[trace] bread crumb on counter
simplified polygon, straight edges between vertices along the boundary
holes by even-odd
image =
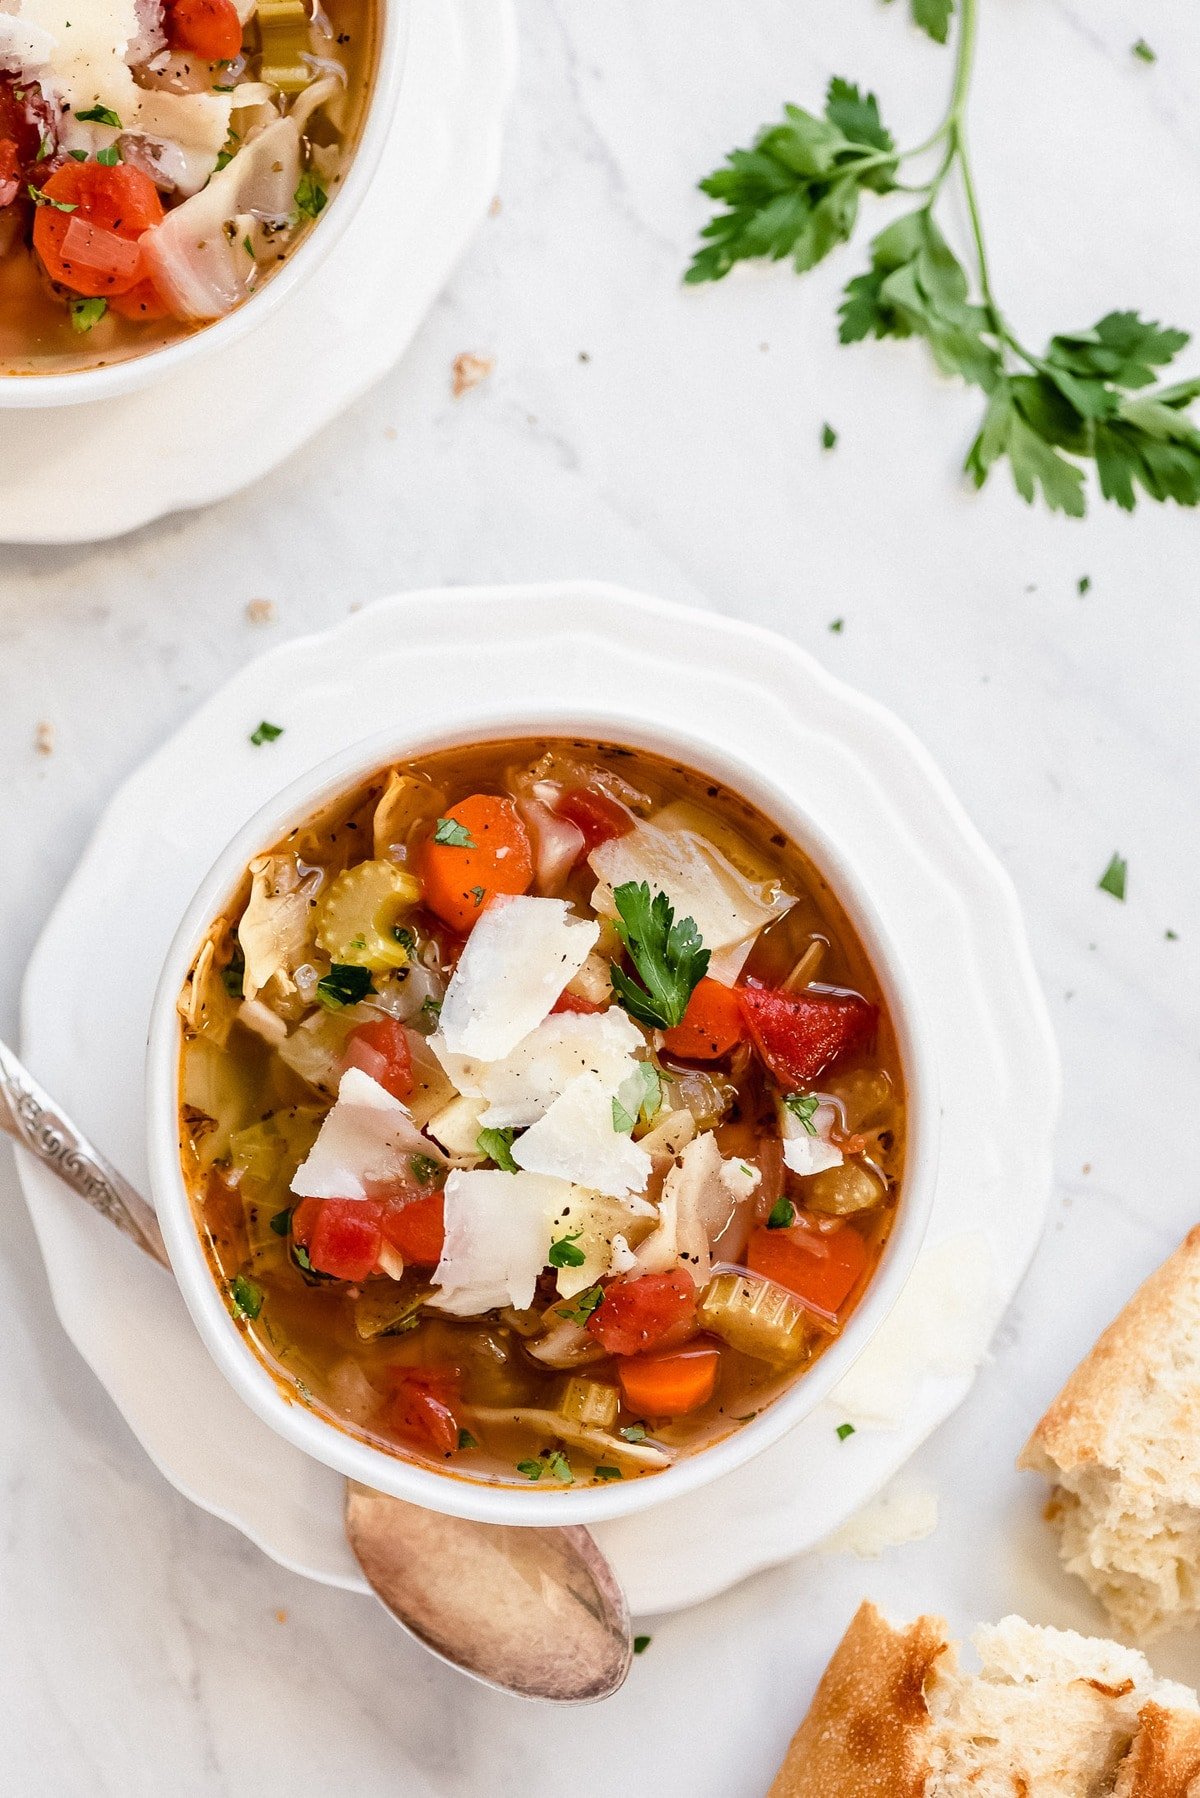
[[[452,394],[457,399],[478,386],[492,374],[495,364],[493,357],[473,352],[462,352],[454,360],[452,367]]]
[[[34,734],[34,749],[39,755],[46,756],[53,754],[55,746],[55,727],[50,721],[42,720],[37,724]]]

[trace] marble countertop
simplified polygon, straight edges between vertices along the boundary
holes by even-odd
[[[781,268],[689,293],[677,279],[706,210],[692,183],[789,97],[811,103],[832,71],[870,82],[902,136],[918,136],[941,109],[948,58],[873,0],[591,6],[524,0],[521,76],[496,212],[394,376],[276,474],[241,498],[94,550],[0,551],[0,1032],[16,1037],[19,976],[42,919],[114,787],[215,684],[272,640],[323,626],[369,598],[404,586],[574,576],[606,577],[774,626],[895,709],[927,743],[1018,885],[1067,1068],[1055,1199],[1044,1245],[970,1398],[903,1476],[939,1503],[937,1533],[868,1562],[843,1553],[805,1557],[693,1612],[641,1625],[653,1638],[620,1696],[591,1712],[547,1715],[466,1685],[409,1645],[368,1602],[291,1577],[166,1486],[58,1328],[8,1152],[0,1152],[0,1346],[0,1685],[6,1729],[2,1787],[26,1798],[405,1793],[405,1798],[516,1798],[548,1780],[574,1790],[758,1798],[854,1605],[868,1594],[903,1618],[931,1608],[960,1630],[1015,1608],[1042,1622],[1097,1629],[1101,1618],[1058,1570],[1035,1483],[1011,1470],[1028,1427],[1101,1324],[1195,1219],[1200,1197],[1187,1125],[1200,1099],[1196,1026],[1200,931],[1194,827],[1200,767],[1196,517],[1147,504],[1132,518],[1097,504],[1082,526],[1025,509],[1001,477],[972,497],[955,475],[978,414],[973,396],[933,377],[919,345],[836,346],[835,290],[862,262],[852,250],[800,283]],[[1038,338],[1124,304],[1195,330],[1200,324],[1200,15],[1179,0],[1136,12],[1118,0],[984,0],[973,134],[997,277],[1018,323]],[[1155,1651],[1162,1672],[1200,1680],[1200,1642],[1179,1636]],[[450,364],[464,350],[495,358],[491,377],[455,401]],[[1128,903],[1096,890],[1113,850],[1129,858]],[[1146,66],[1129,49],[1143,32],[1159,56]],[[88,969],[63,969],[63,1004]],[[247,606],[266,599],[274,621],[254,623]]]

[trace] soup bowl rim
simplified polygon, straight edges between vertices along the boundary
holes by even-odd
[[[934,1196],[939,1132],[938,1078],[931,1038],[902,956],[870,895],[880,876],[854,868],[827,832],[744,751],[700,738],[648,716],[542,704],[533,708],[480,710],[438,729],[376,732],[301,774],[259,808],[221,851],[197,889],[167,952],[151,1012],[146,1069],[147,1147],[151,1190],[173,1269],[194,1325],[213,1359],[243,1401],[279,1435],[318,1461],[367,1486],[436,1511],[486,1522],[532,1527],[613,1520],[682,1496],[732,1472],[786,1435],[823,1403],[882,1326],[912,1272],[924,1238]],[[251,1348],[222,1295],[194,1220],[178,1141],[178,1083],[182,1032],[176,1001],[206,932],[235,894],[250,859],[376,770],[455,748],[549,737],[605,742],[666,756],[721,781],[785,829],[828,882],[868,953],[895,1030],[906,1087],[906,1163],[897,1215],[878,1268],[840,1337],[754,1418],[651,1476],[573,1488],[495,1484],[451,1470],[445,1472],[375,1447],[287,1393]]]
[[[260,287],[231,312],[164,344],[115,362],[61,372],[0,372],[0,409],[55,409],[115,399],[167,380],[199,358],[219,354],[265,324],[270,314],[304,284],[325,260],[361,206],[380,161],[400,96],[409,39],[410,10],[405,0],[374,0],[380,15],[378,43],[361,129],[345,174],[326,207],[291,253]]]

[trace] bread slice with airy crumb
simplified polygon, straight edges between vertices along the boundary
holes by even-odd
[[[1075,1370],[1023,1449],[1017,1465],[1046,1475],[1056,1488],[1047,1514],[1057,1530],[1063,1563],[1087,1584],[1121,1631],[1142,1641],[1169,1627],[1194,1621],[1200,1613],[1200,1230],[1198,1226],[1136,1293]]]
[[[1036,1626],[1014,1616],[976,1633],[979,1672],[963,1668],[939,1618],[924,1617],[899,1630],[864,1603],[822,1678],[808,1715],[797,1732],[768,1798],[1100,1798],[1200,1798],[1200,1787],[1189,1789],[1200,1754],[1200,1712],[1190,1690],[1158,1679],[1141,1653],[1114,1643]]]

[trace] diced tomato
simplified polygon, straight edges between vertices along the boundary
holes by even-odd
[[[586,787],[568,790],[560,797],[555,808],[559,815],[576,825],[585,838],[584,855],[588,854],[601,843],[623,836],[633,829],[635,820],[625,808],[597,788]]]
[[[787,1229],[758,1228],[750,1234],[745,1261],[750,1270],[785,1287],[810,1308],[834,1318],[864,1273],[869,1255],[864,1237],[849,1223],[827,1231],[799,1224]]]
[[[444,1212],[444,1193],[439,1190],[424,1197],[397,1203],[385,1203],[382,1227],[384,1236],[409,1266],[434,1267],[441,1258],[445,1235]]]
[[[378,1201],[334,1199],[305,1200],[293,1213],[292,1230],[295,1240],[305,1247],[313,1269],[339,1279],[356,1282],[365,1279],[376,1266],[383,1243],[383,1207]]]
[[[669,1354],[631,1356],[620,1364],[619,1377],[626,1406],[637,1414],[650,1417],[677,1417],[696,1410],[706,1403],[714,1391],[720,1363],[720,1352],[716,1347],[696,1346]]]
[[[355,1027],[347,1038],[343,1060],[343,1069],[356,1068],[366,1073],[394,1097],[402,1101],[410,1098],[413,1088],[413,1074],[411,1049],[402,1024],[391,1016],[381,1016]]]
[[[53,153],[57,140],[55,115],[37,83],[11,74],[0,73],[0,185],[27,180],[38,162]],[[10,193],[0,204],[8,204],[15,195]]]
[[[128,293],[141,279],[141,259],[130,255],[130,245],[164,218],[163,207],[157,189],[147,175],[130,165],[69,162],[52,172],[41,191],[46,202],[37,206],[33,230],[34,245],[50,277],[75,292],[92,298]]]
[[[0,207],[7,207],[17,198],[21,188],[22,172],[17,143],[12,138],[0,138]]]
[[[760,1057],[779,1082],[789,1088],[811,1082],[845,1056],[865,1050],[874,1038],[879,1018],[878,1008],[853,992],[807,989],[793,994],[752,985],[737,988],[749,1032]]]
[[[444,840],[438,841],[437,832],[424,848],[421,865],[425,905],[454,930],[466,936],[494,896],[526,894],[533,881],[533,853],[528,831],[512,799],[488,794],[476,794],[450,807],[439,824]]]
[[[232,0],[168,0],[164,22],[171,48],[188,52],[207,61],[232,61],[240,55],[242,48],[242,29],[237,9]]]
[[[587,1321],[586,1329],[611,1355],[631,1355],[650,1348],[685,1341],[695,1330],[696,1286],[689,1273],[680,1266],[667,1273],[618,1278],[605,1287],[603,1300]]]
[[[567,1013],[585,1015],[595,1014],[607,1009],[604,1004],[592,1001],[564,990],[552,1008],[552,1015]]]
[[[662,1044],[669,1054],[688,1060],[711,1061],[723,1057],[745,1037],[745,1024],[737,991],[709,977],[705,977],[695,986],[680,1024],[665,1032]]]
[[[451,1454],[458,1448],[460,1426],[454,1409],[461,1401],[461,1371],[452,1366],[390,1368],[387,1377],[395,1392],[387,1411],[388,1421],[398,1434],[418,1444],[429,1447],[442,1454]]]

